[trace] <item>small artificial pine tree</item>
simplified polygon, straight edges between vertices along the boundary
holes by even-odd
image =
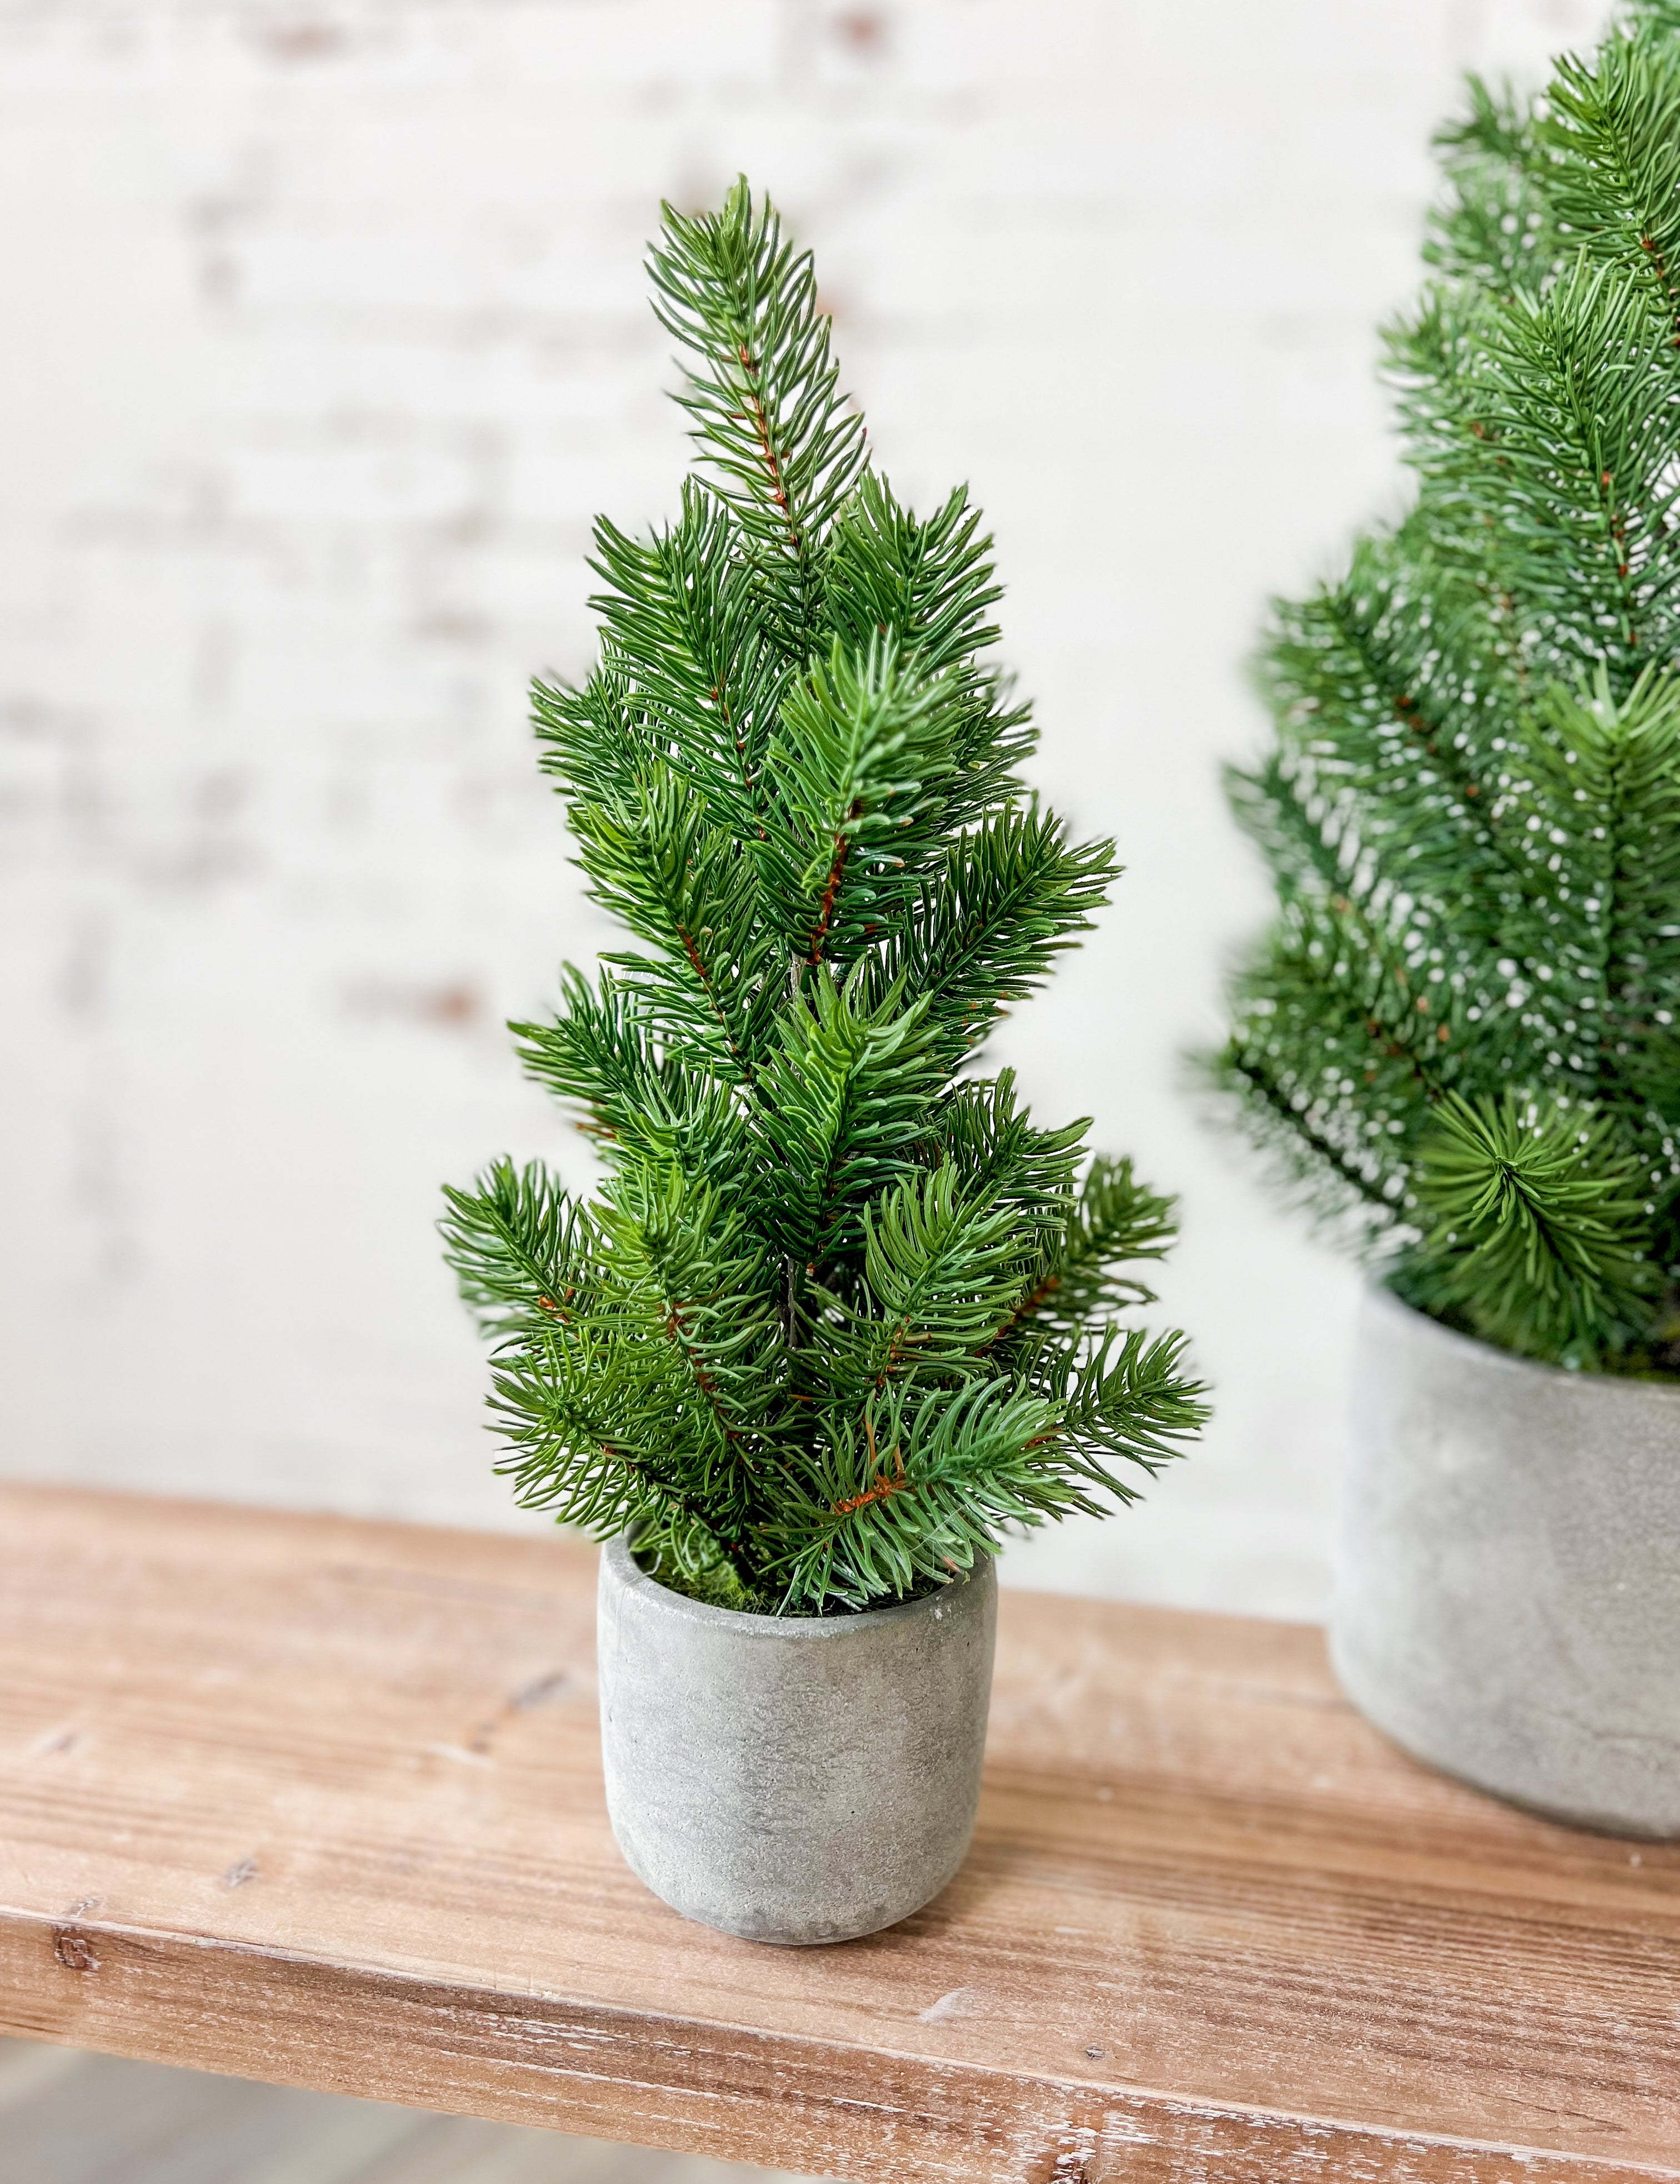
[[[1435,274],[1418,307],[1386,337],[1416,499],[1403,521],[1358,541],[1343,577],[1276,616],[1262,660],[1277,741],[1259,767],[1231,777],[1237,816],[1270,863],[1280,903],[1276,924],[1232,983],[1233,1033],[1212,1074],[1316,1210],[1352,1224],[1403,1297],[1468,1332],[1533,1357],[1594,1369],[1675,1370],[1680,1101],[1680,5],[1649,0],[1631,8],[1592,59],[1560,61],[1543,98],[1525,103],[1471,82],[1467,116],[1440,136],[1448,187],[1425,250]]]
[[[965,1074],[1005,1006],[1033,989],[1097,910],[1115,872],[1108,843],[1075,845],[1021,782],[1034,732],[983,656],[996,638],[990,544],[962,490],[921,521],[866,463],[862,423],[841,397],[812,267],[742,181],[715,216],[666,215],[650,261],[659,318],[689,355],[682,393],[700,460],[674,525],[643,540],[598,524],[602,659],[581,688],[535,687],[542,762],[559,784],[591,892],[640,944],[609,957],[594,984],[570,969],[557,1021],[514,1026],[530,1073],[579,1110],[607,1171],[592,1203],[567,1195],[542,1167],[497,1162],[470,1191],[448,1190],[448,1256],[496,1346],[492,1402],[520,1499],[602,1537],[633,1526],[643,1564],[667,1583],[723,1606],[807,1613],[859,1608],[946,1581],[999,1545],[1001,1529],[1133,1497],[1116,1466],[1153,1470],[1203,1416],[1177,1336],[1119,1331],[1112,1317],[1149,1299],[1134,1269],[1170,1240],[1170,1208],[1118,1160],[1093,1159],[1076,1188],[1087,1124],[1036,1128],[1010,1078]]]

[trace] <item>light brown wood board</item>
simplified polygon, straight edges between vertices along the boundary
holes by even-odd
[[[830,1949],[779,1952],[687,1924],[646,1892],[618,1858],[602,1808],[592,1668],[594,1554],[577,1545],[52,1490],[0,1488],[0,2031],[291,2083],[861,2180],[934,2179],[964,2184],[1273,2184],[1385,2178],[1455,2184],[1680,2175],[1680,1850],[1566,1831],[1437,1778],[1388,1747],[1338,1696],[1316,1629],[1005,1592],[986,1786],[973,1853],[945,1895],[893,1932]]]

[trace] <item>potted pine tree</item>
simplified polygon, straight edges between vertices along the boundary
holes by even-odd
[[[862,424],[842,398],[811,266],[742,181],[715,215],[666,214],[649,263],[661,322],[681,346],[697,461],[674,523],[645,538],[598,525],[600,663],[581,688],[535,687],[536,728],[594,897],[632,936],[592,981],[570,970],[555,1018],[515,1027],[527,1070],[579,1113],[604,1172],[591,1201],[505,1159],[448,1201],[448,1254],[495,1346],[492,1401],[518,1498],[602,1538],[598,1654],[608,1809],[629,1864],[677,1910],[737,1934],[782,1943],[842,1940],[907,1916],[951,1879],[971,1834],[989,1693],[996,1553],[1005,1529],[1127,1500],[1202,1416],[1178,1337],[1120,1330],[1171,1235],[1170,1208],[1121,1161],[1085,1155],[1086,1123],[1035,1125],[1010,1077],[975,1072],[987,1034],[1088,925],[1115,874],[1109,843],[1075,844],[1022,783],[1034,731],[993,666],[990,544],[963,490],[920,519],[866,462]]]
[[[1255,1139],[1374,1262],[1356,1362],[1355,1438],[1331,1641],[1349,1695],[1399,1741],[1459,1776],[1565,1819],[1652,1836],[1680,1834],[1680,12],[1633,7],[1590,59],[1565,59],[1533,104],[1472,85],[1467,116],[1442,136],[1447,186],[1427,248],[1434,276],[1387,346],[1415,488],[1410,514],[1359,542],[1342,577],[1277,613],[1263,656],[1277,742],[1232,784],[1237,815],[1272,869],[1278,916],[1233,980],[1232,1035],[1214,1070]]]

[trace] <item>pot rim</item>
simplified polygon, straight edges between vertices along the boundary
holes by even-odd
[[[878,1627],[896,1618],[908,1618],[937,1607],[948,1597],[964,1591],[993,1570],[993,1557],[976,1555],[972,1568],[933,1592],[885,1606],[838,1616],[775,1616],[701,1602],[665,1586],[641,1569],[631,1554],[628,1533],[620,1531],[602,1544],[602,1566],[617,1588],[626,1593],[642,1591],[658,1596],[661,1611],[689,1621],[728,1627],[747,1638],[833,1641],[866,1627]]]
[[[1367,1269],[1362,1284],[1365,1308],[1389,1314],[1426,1332],[1426,1337],[1468,1353],[1489,1369],[1549,1378],[1573,1388],[1622,1391],[1641,1401],[1680,1401],[1680,1378],[1660,1379],[1568,1368],[1530,1357],[1449,1326],[1398,1295],[1377,1271]],[[1624,1400],[1622,1394],[1610,1400]]]

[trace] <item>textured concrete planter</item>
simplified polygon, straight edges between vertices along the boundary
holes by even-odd
[[[878,1930],[916,1911],[950,1881],[965,1856],[975,1819],[989,1700],[995,1625],[995,1578],[990,1563],[934,1596],[858,1615],[790,1619],[739,1613],[692,1602],[647,1578],[620,1538],[603,1550],[598,1593],[599,1683],[607,1801],[613,1829],[628,1864],[649,1887],[683,1915],[751,1939],[792,1945],[837,1942]]]
[[[1680,1836],[1680,1387],[1556,1371],[1456,1334],[1373,1287],[1364,1303],[1355,1381],[1354,1436],[1331,1638],[1334,1666],[1350,1697],[1377,1725],[1417,1756],[1471,1784],[1564,1821],[1633,1836]]]

